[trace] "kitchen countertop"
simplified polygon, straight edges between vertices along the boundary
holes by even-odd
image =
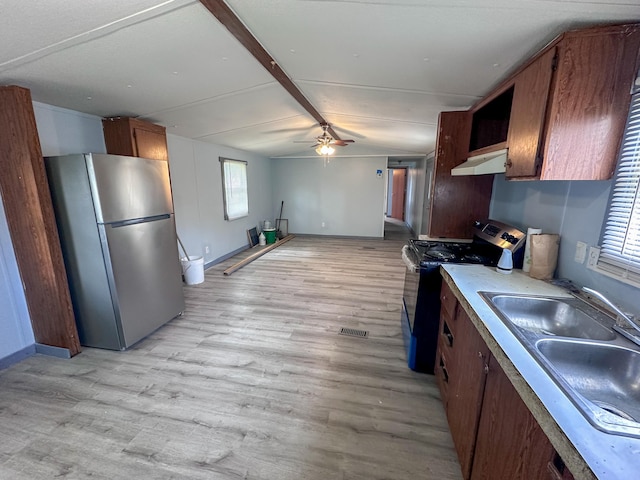
[[[452,264],[442,266],[441,270],[444,280],[449,284],[497,360],[565,463],[576,478],[623,479],[637,478],[640,471],[640,439],[604,433],[592,426],[482,298],[477,292],[484,291],[570,297],[562,288],[531,278],[520,270],[514,270],[511,275],[498,274],[494,268],[476,265]]]

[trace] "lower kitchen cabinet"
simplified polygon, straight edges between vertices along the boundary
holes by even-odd
[[[447,417],[464,478],[470,478],[470,474],[476,442],[476,435],[482,404],[489,351],[484,341],[475,328],[465,311],[459,307],[453,324],[443,315],[439,340],[438,360],[439,364],[436,369],[443,398],[445,402]],[[455,324],[455,329],[449,326]]]
[[[489,366],[477,435],[471,480],[490,479],[534,479],[553,478],[548,470],[549,463],[553,461],[555,450],[494,357],[490,357]]]
[[[568,480],[573,478],[555,451],[547,437],[490,351],[484,340],[461,305],[445,308],[443,303],[441,315],[437,354],[436,377],[445,407],[447,418],[460,463],[463,477],[470,480],[517,479],[527,480],[534,479]],[[453,294],[444,282],[442,295],[449,297]],[[454,319],[451,312],[456,312]]]

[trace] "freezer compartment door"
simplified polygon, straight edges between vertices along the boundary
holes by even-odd
[[[135,219],[173,213],[173,208],[168,166],[168,162],[143,158],[101,154],[87,154],[87,167],[98,224],[116,222],[128,219]]]
[[[109,275],[112,286],[112,298],[118,319],[122,348],[129,347],[184,311],[184,302],[181,272],[177,248],[174,219],[170,216],[163,219],[132,224],[110,225],[100,225],[103,237],[103,245],[110,269]]]

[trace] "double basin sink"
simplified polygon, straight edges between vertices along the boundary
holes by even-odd
[[[640,348],[611,329],[615,320],[577,298],[545,297],[485,292],[479,292],[485,301],[593,426],[607,433],[636,437],[640,438]]]

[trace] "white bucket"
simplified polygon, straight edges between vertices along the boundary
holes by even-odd
[[[202,256],[189,256],[181,258],[181,263],[186,285],[195,285],[204,282],[204,261]]]

